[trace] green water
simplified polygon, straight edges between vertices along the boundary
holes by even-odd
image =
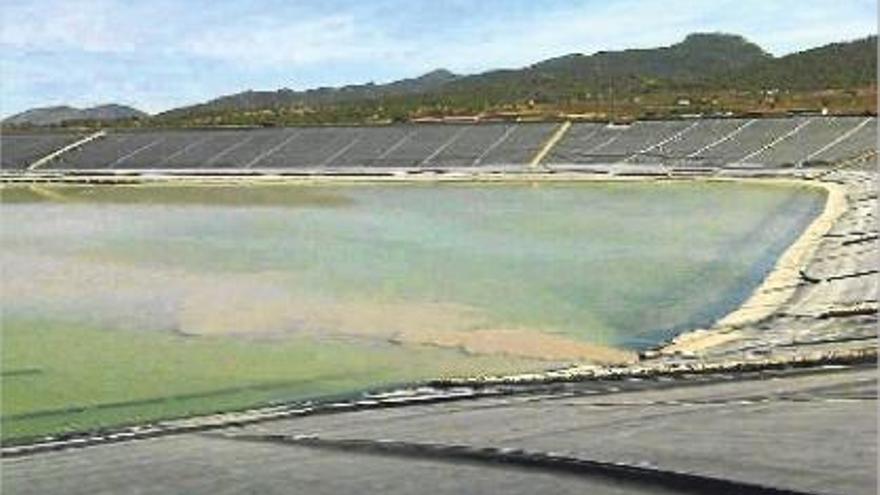
[[[536,349],[519,350],[484,348],[461,354],[461,336],[477,332],[508,331],[549,334],[574,341],[629,348],[650,346],[688,328],[707,325],[741,303],[824,204],[824,193],[811,189],[775,185],[694,183],[359,185],[217,187],[197,186],[4,188],[2,217],[4,428],[23,434],[119,422],[123,418],[173,415],[227,406],[334,393],[446,374],[501,372],[561,364]],[[210,391],[221,390],[214,398],[174,402],[117,414],[62,412],[66,409]],[[146,370],[154,370],[148,386],[132,386]],[[30,369],[42,371],[15,375],[7,372]],[[33,419],[38,411],[62,411]]]

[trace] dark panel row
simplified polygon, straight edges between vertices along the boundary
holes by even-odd
[[[268,169],[295,168],[408,167],[435,168],[514,165],[528,164],[560,126],[551,122],[465,125],[405,125],[381,127],[314,127],[248,130],[204,130],[113,132],[70,151],[45,165],[46,169]],[[660,164],[774,166],[836,161],[861,154],[876,148],[877,118],[853,117],[800,117],[772,119],[720,119],[665,121],[640,121],[628,126],[611,126],[595,123],[575,123],[544,160],[545,164],[613,164],[647,166]],[[70,134],[15,134],[2,136],[2,166],[7,169],[20,169],[83,136]]]
[[[0,135],[0,168],[4,169],[17,170],[25,169],[34,162],[69,144],[83,137],[78,134],[54,134],[38,133],[24,134],[16,133]]]
[[[565,164],[628,163],[632,164],[687,163],[694,165],[703,164],[717,166],[732,164],[741,166],[756,165],[780,166],[822,161],[834,161],[863,153],[875,147],[876,118],[854,117],[799,117],[771,119],[714,119],[687,121],[645,121],[626,126],[611,126],[587,123],[575,124],[553,151],[547,162]]]
[[[547,141],[558,124],[484,124],[480,125],[407,125],[383,127],[321,127],[254,130],[220,130],[113,133],[66,154],[48,166],[59,169],[150,169],[173,168],[185,169],[218,168],[246,169],[320,167],[458,167],[527,163]]]

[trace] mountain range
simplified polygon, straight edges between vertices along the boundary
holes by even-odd
[[[108,122],[126,119],[148,118],[148,114],[132,107],[115,104],[107,104],[84,109],[80,109],[68,106],[57,106],[34,108],[11,116],[3,120],[3,124],[10,125],[27,125],[42,126],[57,125],[73,121],[89,121]]]
[[[521,68],[490,71],[463,76],[441,68],[418,77],[381,84],[373,83],[303,90],[247,91],[164,112],[147,119],[143,113],[128,107],[109,106],[83,110],[60,107],[31,110],[7,119],[3,124],[52,124],[67,120],[94,120],[127,119],[124,123],[140,125],[186,126],[197,125],[277,125],[311,123],[355,123],[406,120],[422,116],[514,112],[536,107],[566,111],[598,111],[617,100],[621,108],[638,116],[674,111],[669,107],[684,97],[697,97],[717,111],[727,106],[746,112],[752,104],[760,106],[754,97],[769,91],[786,94],[794,92],[798,104],[837,104],[848,111],[874,110],[877,98],[859,96],[856,102],[825,93],[877,87],[877,36],[831,44],[776,58],[742,36],[722,33],[694,33],[678,43],[665,47],[598,52],[590,55],[575,53],[546,60]],[[802,97],[813,92],[824,92],[822,98]]]
[[[157,115],[157,121],[208,125],[217,123],[246,124],[341,122],[361,122],[367,120],[406,120],[418,115],[472,114],[521,108],[525,105],[543,105],[555,108],[576,107],[578,102],[593,103],[611,98],[612,91],[618,99],[643,100],[641,108],[654,101],[675,101],[682,95],[717,93],[710,100],[725,99],[732,92],[760,92],[770,90],[806,92],[876,87],[876,36],[848,42],[836,43],[776,58],[742,36],[720,33],[694,33],[678,43],[665,47],[598,52],[591,55],[571,54],[539,62],[523,68],[490,71],[471,75],[458,75],[442,68],[422,76],[381,85],[368,84],[306,90],[252,91],[225,96],[200,104],[176,109]]]

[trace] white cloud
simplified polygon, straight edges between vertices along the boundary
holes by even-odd
[[[463,19],[460,26],[438,26],[437,32],[412,30],[405,27],[409,21],[406,17],[386,19],[378,18],[368,9],[353,13],[326,15],[301,15],[292,23],[261,15],[241,19],[236,23],[195,32],[179,41],[179,50],[186,54],[251,67],[283,65],[292,69],[314,64],[339,63],[380,64],[383,69],[426,70],[442,66],[461,71],[471,71],[523,65],[574,51],[587,52],[603,49],[650,46],[660,43],[677,41],[686,34],[688,25],[696,21],[698,10],[683,8],[694,3],[689,0],[668,0],[664,3],[629,0],[624,2],[597,5],[588,9],[577,7],[549,10],[537,18],[499,16],[495,18]],[[639,9],[639,18],[649,20],[637,27],[631,13]]]
[[[93,52],[110,52],[129,51],[135,48],[137,31],[128,26],[127,16],[119,10],[119,4],[109,0],[69,0],[65,1],[33,2],[22,2],[4,7],[2,32],[0,30],[0,42],[7,46],[33,50],[62,50],[69,49]]]
[[[285,24],[262,16],[236,25],[208,30],[182,40],[180,48],[183,52],[196,56],[249,65],[304,64],[342,60],[351,60],[380,57],[389,52],[396,51],[396,47],[379,32],[364,30],[352,15],[339,15],[321,16]]]

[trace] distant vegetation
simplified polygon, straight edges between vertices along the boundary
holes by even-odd
[[[877,36],[846,43],[837,43],[775,59],[766,60],[749,66],[744,70],[734,70],[724,71],[709,80],[712,86],[743,89],[766,88],[778,88],[803,91],[831,89],[847,89],[871,86],[876,86],[877,76]]]
[[[668,47],[568,55],[543,61],[522,69],[498,70],[463,76],[440,69],[416,78],[385,84],[369,84],[307,90],[250,91],[222,97],[205,103],[171,110],[148,119],[138,118],[119,123],[131,126],[206,126],[229,125],[262,126],[313,124],[378,123],[461,116],[503,119],[543,119],[575,116],[598,120],[666,117],[684,114],[773,113],[827,109],[834,113],[876,113],[876,36],[850,42],[836,43],[777,58],[740,36],[715,33],[690,35],[683,41]]]

